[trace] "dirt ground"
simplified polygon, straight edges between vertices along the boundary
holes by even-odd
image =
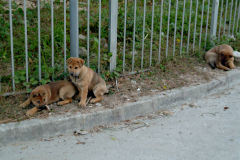
[[[36,118],[47,118],[48,116],[52,116],[64,114],[70,114],[87,113],[94,112],[111,108],[122,106],[127,103],[136,102],[142,97],[156,94],[165,90],[169,90],[182,87],[197,85],[208,82],[219,77],[226,75],[226,72],[218,69],[212,70],[207,64],[201,63],[194,61],[189,64],[183,61],[179,60],[177,61],[172,61],[166,64],[164,70],[159,69],[159,67],[151,68],[147,71],[138,73],[131,75],[127,75],[120,77],[116,80],[107,83],[107,85],[111,86],[109,89],[109,93],[106,94],[101,102],[96,104],[88,104],[86,108],[79,108],[77,104],[80,100],[74,100],[72,104],[68,104],[63,106],[58,106],[55,104],[50,105],[50,111],[45,108],[40,111],[32,117],[28,117],[25,115],[28,110],[34,106],[32,104],[24,109],[18,106],[28,98],[29,94],[25,94],[6,97],[0,97],[0,101],[1,105],[0,110],[0,124],[4,123],[20,121],[22,120]]]

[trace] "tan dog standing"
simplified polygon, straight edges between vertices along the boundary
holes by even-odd
[[[205,57],[206,62],[211,66],[211,68],[215,69],[215,67],[219,68],[220,69],[224,69],[222,70],[229,71],[231,69],[237,68],[234,65],[234,63],[233,50],[231,46],[226,44],[222,44],[224,45],[219,45],[213,48],[206,52]],[[231,68],[228,68],[229,67]]]
[[[75,58],[71,57],[67,59],[68,69],[72,82],[76,85],[79,91],[78,99],[79,98],[81,97],[81,100],[78,105],[81,107],[85,107],[86,105],[87,96],[89,91],[93,91],[94,94],[96,98],[93,99],[89,102],[91,103],[95,103],[101,101],[103,98],[103,94],[107,92],[108,90],[106,84],[106,83],[100,75],[99,75],[90,68],[84,65],[84,60],[80,58]]]
[[[72,98],[75,94],[77,90],[76,89],[71,82],[64,80],[60,81],[52,82],[51,83],[43,85],[37,87],[31,92],[30,97],[25,102],[20,105],[21,107],[25,107],[29,105],[32,102],[36,107],[33,108],[25,113],[29,116],[30,116],[36,113],[39,109],[39,107],[50,104],[54,103],[62,99],[63,101],[58,102],[57,105],[64,105],[72,102]]]

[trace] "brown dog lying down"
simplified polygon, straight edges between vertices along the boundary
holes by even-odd
[[[232,47],[226,44],[222,44],[224,45],[219,45],[213,48],[206,52],[205,57],[206,62],[210,65],[212,69],[216,69],[214,68],[216,67],[220,69],[224,69],[222,70],[229,71],[231,69],[232,69],[236,68],[233,62],[234,62],[233,51]],[[231,68],[228,68],[229,67]]]
[[[102,100],[103,98],[103,94],[107,92],[108,90],[106,84],[106,83],[100,75],[99,75],[90,68],[85,66],[84,64],[84,60],[80,58],[75,58],[71,57],[67,59],[68,69],[72,82],[76,85],[79,91],[78,99],[79,98],[81,97],[81,100],[78,105],[81,107],[85,107],[86,105],[87,96],[89,91],[93,91],[94,94],[96,98],[93,99],[89,102],[92,103],[96,103]]]
[[[30,97],[25,102],[20,105],[21,107],[25,107],[29,105],[31,102],[37,107],[35,107],[30,110],[28,110],[26,114],[29,116],[31,116],[35,114],[39,109],[39,107],[50,104],[54,103],[62,99],[63,101],[58,102],[57,105],[64,105],[72,102],[72,98],[75,94],[77,90],[76,89],[71,82],[64,80],[60,81],[52,82],[51,83],[43,85],[37,87],[31,92]]]

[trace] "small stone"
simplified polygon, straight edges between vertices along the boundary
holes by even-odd
[[[104,48],[108,48],[108,42],[105,38],[101,38],[101,44]]]
[[[198,107],[194,104],[192,103],[188,105],[190,106],[188,107],[192,107],[193,109],[193,107],[197,108]]]
[[[137,82],[133,80],[131,80],[131,83],[136,84],[137,84]]]
[[[96,103],[97,106],[101,106],[101,104],[100,103]]]
[[[132,56],[133,52],[135,56],[136,55],[139,53],[135,50],[134,52],[132,51],[128,54],[131,54]]]
[[[79,56],[82,57],[86,57],[87,55],[87,51],[85,47],[79,47]]]
[[[86,40],[86,36],[85,36],[81,34],[79,35],[79,39],[84,40]]]
[[[86,131],[82,130],[84,131],[78,130],[73,132],[75,133],[73,134],[78,135],[85,135],[89,133],[90,132]]]

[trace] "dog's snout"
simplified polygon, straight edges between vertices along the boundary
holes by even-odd
[[[69,74],[72,76],[75,74],[71,73]]]

